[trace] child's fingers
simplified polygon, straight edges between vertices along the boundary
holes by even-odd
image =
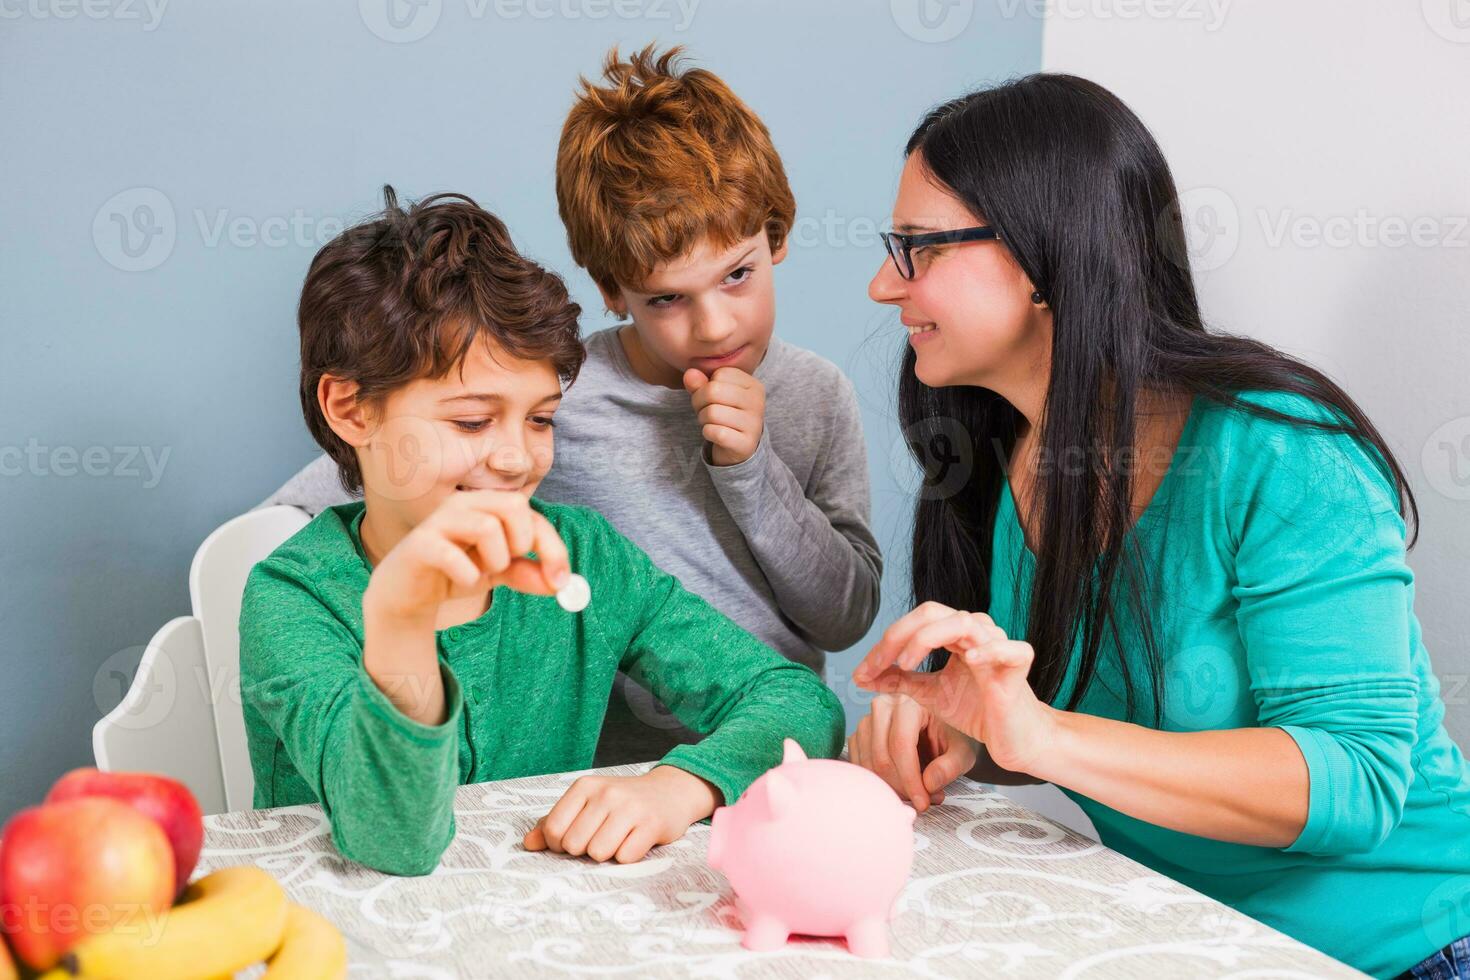
[[[707,424],[702,426],[701,432],[704,439],[714,445],[733,450],[739,450],[742,436],[739,430],[723,425]]]
[[[504,511],[498,515],[503,526],[511,556],[519,557],[535,550],[535,543],[533,518],[535,514],[527,504],[524,508],[518,507]]]
[[[422,533],[443,538],[467,547],[474,545],[485,531],[489,523],[496,522],[494,517],[478,510],[466,508],[445,508],[434,513],[421,527]]]
[[[710,377],[712,381],[724,382],[738,388],[748,389],[753,387],[757,382],[753,375],[737,367],[725,366],[716,369]]]
[[[507,586],[513,590],[527,594],[548,596],[553,594],[554,590],[547,585],[543,566],[537,562],[526,558],[514,558],[504,571],[495,577],[494,584]]]
[[[749,428],[751,421],[750,415],[745,410],[721,404],[714,404],[706,407],[698,413],[698,420],[705,425],[721,425],[739,431]]]
[[[469,588],[479,582],[482,576],[482,571],[463,549],[450,541],[442,538],[429,540],[424,547],[424,562],[430,567],[436,569],[460,587]]]
[[[456,495],[453,499],[457,506],[451,509],[451,514],[471,514],[479,518],[493,521],[500,526],[512,556],[521,556],[534,549],[534,538],[532,528],[532,517],[534,513],[530,507],[528,498],[520,494],[506,491],[468,491]]]
[[[585,788],[575,783],[541,820],[540,825],[547,845],[551,850],[562,851],[563,835],[582,811],[586,804]]]
[[[586,849],[587,856],[595,861],[602,862],[610,860],[618,851],[627,837],[635,828],[635,822],[629,815],[614,813],[610,813],[588,843]]]
[[[747,389],[736,386],[729,381],[711,381],[692,393],[691,404],[695,411],[699,412],[712,405],[719,404],[738,408],[746,406],[752,399],[752,393]]]
[[[533,549],[537,556],[544,579],[552,592],[564,586],[570,577],[570,560],[565,544],[553,525],[542,514],[531,512],[531,528]]]
[[[538,851],[547,849],[547,843],[542,826],[542,821],[538,821],[523,838],[523,845],[527,850]]]
[[[704,373],[694,368],[690,368],[684,372],[683,379],[683,384],[686,390],[693,393],[699,390],[707,384],[709,379]]]
[[[476,539],[474,546],[478,562],[485,572],[493,576],[499,574],[509,566],[512,553],[507,542],[504,530],[500,520],[490,519],[485,522],[480,534]]]
[[[753,401],[753,393],[751,389],[737,384],[728,379],[712,380],[700,393],[706,396],[708,404],[721,404],[739,408],[747,407]]]
[[[652,828],[645,825],[639,825],[634,827],[619,846],[615,855],[615,861],[624,864],[639,861],[658,843],[655,832]]]
[[[583,808],[561,839],[562,850],[569,855],[582,855],[587,853],[588,845],[610,816],[607,810],[589,805]]]

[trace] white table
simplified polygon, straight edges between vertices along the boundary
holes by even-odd
[[[445,978],[494,976],[709,977],[954,977],[1281,978],[1362,976],[1340,963],[968,780],[951,787],[944,804],[917,818],[915,866],[891,926],[892,957],[868,961],[849,954],[841,940],[795,939],[782,950],[758,954],[743,950],[728,882],[704,863],[710,827],[696,824],[683,839],[627,866],[522,849],[522,835],[555,803],[579,772],[463,786],[457,791],[457,836],[433,875],[411,879],[381,874],[341,858],[330,841],[328,823],[318,805],[235,812],[208,817],[201,871],[250,862],[271,871],[294,901],[322,912],[347,935],[352,977]],[[593,770],[610,774],[635,774],[646,765]]]

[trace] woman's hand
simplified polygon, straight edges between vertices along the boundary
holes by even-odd
[[[929,710],[905,695],[879,694],[872,703],[869,714],[861,720],[855,733],[848,739],[849,761],[868,769],[880,776],[921,814],[929,805],[943,803],[944,787],[974,767],[978,757],[978,745],[975,740],[935,717]]]
[[[454,493],[398,542],[373,571],[363,600],[365,617],[399,623],[431,621],[442,603],[505,585],[518,591],[551,596],[570,576],[567,550],[551,523],[531,508],[527,497],[517,493],[494,491],[464,491]],[[537,562],[523,557],[534,550]]]
[[[930,711],[939,720],[984,745],[995,764],[1013,772],[1030,773],[1055,737],[1057,712],[1037,699],[1026,678],[1035,653],[1028,643],[1012,640],[985,614],[959,611],[935,602],[925,602],[894,623],[854,671],[853,678],[859,686],[885,694],[904,695]],[[952,654],[947,665],[937,673],[916,673],[915,669],[931,651],[943,648]]]
[[[578,778],[553,808],[523,838],[525,849],[535,851],[547,849],[562,853],[587,856],[599,862],[631,863],[642,859],[653,846],[670,843],[682,837],[690,825],[712,814],[720,802],[720,793],[709,782],[675,767],[658,765],[645,775],[630,777],[585,776]]]

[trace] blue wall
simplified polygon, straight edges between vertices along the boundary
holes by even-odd
[[[315,454],[296,405],[295,299],[311,256],[338,228],[375,210],[384,181],[410,198],[450,189],[468,193],[505,218],[523,250],[568,276],[590,331],[608,323],[588,278],[571,264],[555,209],[552,168],[558,131],[579,73],[594,74],[610,44],[680,43],[727,80],[770,125],[800,207],[791,258],[778,270],[779,333],[832,359],[853,376],[864,401],[879,539],[887,556],[883,625],[902,609],[911,478],[893,419],[894,369],[904,341],[894,313],[869,303],[864,289],[882,254],[873,232],[889,213],[904,139],[926,107],[986,82],[1039,68],[1041,25],[1019,4],[979,10],[971,0],[417,0],[199,2],[131,0],[0,0],[0,345],[0,818],[38,799],[59,772],[91,762],[90,725],[115,703],[154,629],[188,610],[187,567],[194,548],[212,528],[254,504]],[[851,727],[866,700],[842,681],[865,646],[833,658],[830,678],[848,703]]]

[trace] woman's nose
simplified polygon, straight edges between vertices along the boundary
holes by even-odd
[[[885,257],[877,271],[870,281],[868,291],[869,298],[878,303],[893,304],[900,302],[906,294],[906,282],[898,273],[891,258]]]

